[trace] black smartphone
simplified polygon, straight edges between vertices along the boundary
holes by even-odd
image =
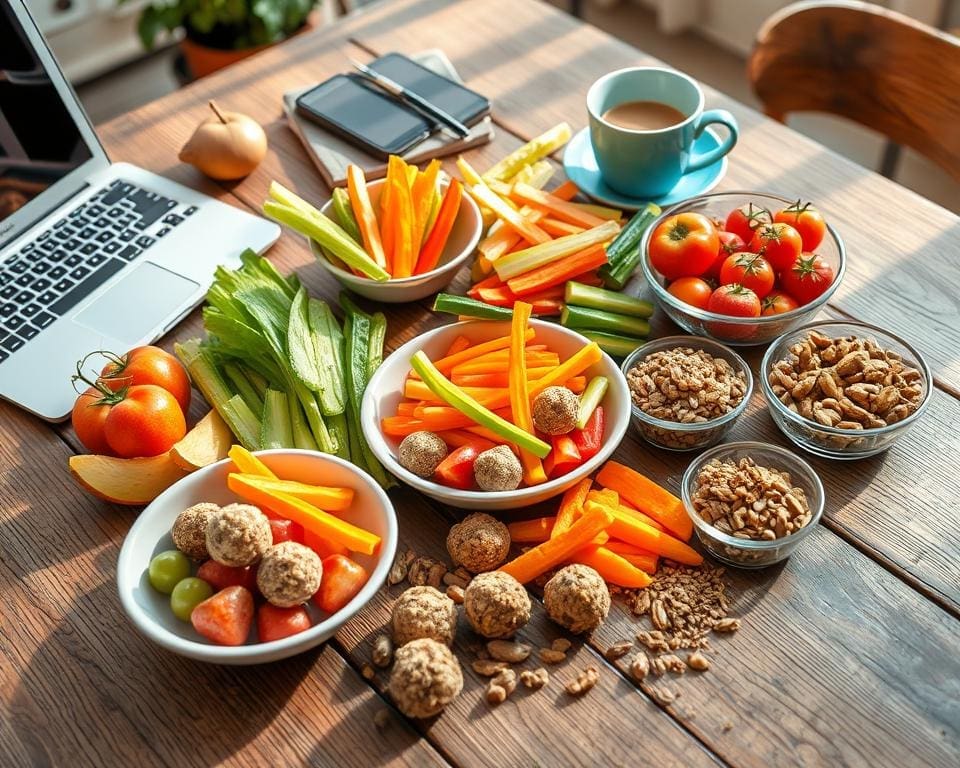
[[[384,160],[391,154],[402,155],[437,129],[437,125],[358,75],[336,75],[298,97],[296,104],[298,114],[358,145],[374,156]],[[400,54],[391,53],[370,63],[372,68],[433,103],[467,125],[475,124],[490,112],[489,100],[446,77],[438,75]]]

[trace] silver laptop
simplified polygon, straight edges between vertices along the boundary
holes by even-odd
[[[236,266],[245,247],[264,252],[279,236],[279,226],[139,168],[109,160],[81,106],[21,0],[0,1],[0,396],[43,418],[58,421],[69,415],[75,396],[70,380],[78,360],[93,350],[121,352],[159,338],[202,300],[218,264]],[[170,146],[173,161],[178,148]]]

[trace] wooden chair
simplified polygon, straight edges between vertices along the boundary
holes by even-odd
[[[782,122],[787,113],[798,111],[820,111],[842,116],[875,130],[897,144],[911,147],[960,180],[960,40],[900,14],[866,2],[797,2],[770,17],[761,28],[748,66],[748,77],[767,114]]]

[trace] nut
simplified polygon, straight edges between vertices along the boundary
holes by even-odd
[[[388,574],[387,581],[388,585],[394,586],[404,581],[407,577],[409,567],[416,557],[416,555],[411,549],[407,549],[406,552],[397,554]]]
[[[725,618],[720,620],[714,625],[713,630],[717,632],[734,632],[740,629],[741,623],[739,619],[735,618]]]
[[[557,664],[566,660],[566,653],[549,648],[542,648],[538,650],[538,655],[541,661],[548,664]]]
[[[369,664],[364,664],[361,670],[361,674],[364,679],[370,681],[374,679],[376,675],[375,669]]]
[[[512,692],[516,689],[517,683],[517,675],[515,671],[508,668],[504,668],[497,673],[489,682],[486,695],[487,701],[491,704],[499,704],[506,700]]]
[[[411,562],[407,576],[409,583],[413,586],[428,586],[439,589],[442,584],[442,579],[447,571],[447,566],[432,558],[425,556],[418,556]]]
[[[599,679],[599,672],[596,667],[590,666],[583,670],[578,674],[577,678],[566,685],[565,689],[568,694],[572,696],[579,696],[585,694],[595,686]]]
[[[639,651],[630,663],[630,674],[637,682],[641,681],[646,677],[650,670],[650,666],[649,659],[644,651]]]
[[[625,640],[614,644],[605,651],[604,656],[608,661],[614,661],[623,657],[633,648],[633,641],[629,640]]]
[[[455,585],[447,586],[446,595],[457,604],[463,604],[465,592],[463,588]]]
[[[538,690],[546,685],[549,681],[549,672],[544,668],[540,667],[535,670],[525,670],[520,673],[520,680],[525,687],[532,690]]]
[[[372,661],[377,667],[384,668],[389,666],[393,657],[393,644],[391,638],[385,634],[381,634],[375,639],[371,655]]]
[[[704,654],[699,651],[694,651],[688,655],[686,663],[692,669],[699,671],[705,671],[710,668],[710,661]]]
[[[486,645],[487,650],[492,659],[512,664],[522,662],[528,658],[532,649],[530,645],[522,643],[499,639],[489,641]]]
[[[569,639],[562,637],[557,637],[551,643],[551,649],[558,652],[566,653],[572,647],[572,643]]]
[[[492,677],[497,674],[508,666],[505,662],[488,659],[477,659],[470,664],[476,674],[486,677]]]

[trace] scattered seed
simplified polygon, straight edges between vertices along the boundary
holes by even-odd
[[[665,706],[675,701],[678,695],[678,694],[666,687],[651,687],[648,692],[655,702],[663,706]]]

